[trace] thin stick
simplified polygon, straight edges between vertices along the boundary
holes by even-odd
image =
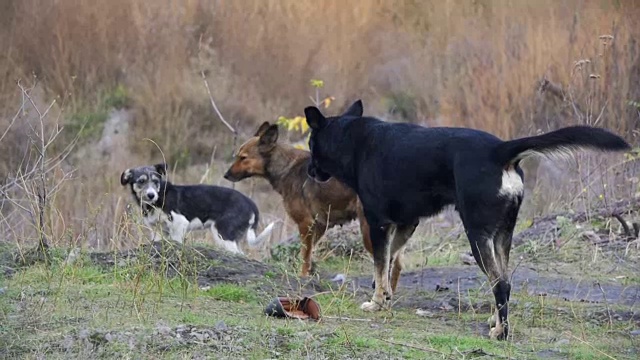
[[[210,100],[212,106],[219,118],[228,129],[235,135],[237,135],[236,131],[224,118],[216,105],[212,95],[210,89],[204,70],[202,67],[200,73],[202,78]],[[198,49],[198,56],[200,57],[202,46],[202,33],[199,38]]]
[[[237,135],[236,131],[224,118],[216,105],[211,93],[209,85],[204,72],[205,71],[201,70],[201,75],[203,79],[209,98],[212,106],[219,118],[223,123],[234,135],[234,136]]]
[[[370,322],[373,320],[369,319],[357,318],[353,318],[334,316],[324,316],[322,317],[326,319],[340,320],[351,321],[355,321]]]

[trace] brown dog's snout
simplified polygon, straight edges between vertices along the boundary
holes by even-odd
[[[237,176],[234,176],[231,171],[232,170],[231,168],[227,170],[223,176],[225,179],[230,181],[234,182],[238,181]]]

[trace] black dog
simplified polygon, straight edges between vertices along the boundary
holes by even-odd
[[[363,117],[362,101],[356,101],[343,115],[326,119],[316,107],[305,108],[306,119],[312,130],[309,143],[312,157],[307,174],[317,181],[326,181],[333,176],[355,190],[361,200],[370,230],[370,235],[373,247],[375,290],[372,301],[363,303],[361,309],[371,311],[378,310],[387,305],[392,296],[388,278],[390,263],[403,248],[422,218],[435,215],[448,205],[454,205],[462,220],[476,261],[491,283],[497,307],[494,326],[489,333],[492,338],[505,339],[508,334],[508,304],[511,288],[507,271],[512,235],[523,196],[523,174],[518,164],[525,157],[538,154],[552,155],[576,149],[593,149],[605,151],[621,151],[631,148],[623,139],[602,129],[583,126],[568,127],[538,136],[504,141],[486,132],[464,128],[427,128],[412,124],[384,122],[372,117]],[[388,240],[393,232],[393,241]]]
[[[161,239],[161,233],[169,234],[173,241],[181,242],[188,231],[210,229],[217,244],[232,252],[242,253],[236,243],[246,236],[247,243],[252,246],[258,245],[271,231],[274,224],[269,225],[257,237],[255,232],[259,218],[259,210],[253,201],[241,193],[233,189],[210,185],[175,185],[164,179],[167,169],[167,165],[163,163],[152,166],[141,166],[125,170],[121,175],[121,182],[123,186],[129,185],[133,196],[137,203],[142,209],[144,223],[148,226],[159,225],[161,232],[153,232],[153,242]]]

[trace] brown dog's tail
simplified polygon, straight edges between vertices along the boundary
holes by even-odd
[[[572,126],[553,131],[542,135],[523,138],[504,142],[500,144],[494,149],[493,154],[494,160],[500,164],[505,166],[516,163],[525,158],[532,155],[555,156],[569,154],[576,150],[588,149],[602,151],[626,151],[632,148],[623,138],[604,129],[586,126]]]

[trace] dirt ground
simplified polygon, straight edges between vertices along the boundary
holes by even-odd
[[[340,284],[357,294],[358,299],[366,301],[372,293],[370,274],[346,278],[338,283],[334,279],[337,274],[323,271],[307,279],[300,279],[294,274],[284,272],[277,266],[206,247],[183,248],[173,244],[164,251],[160,243],[120,253],[94,253],[90,256],[96,264],[107,267],[125,263],[144,255],[158,260],[169,259],[170,264],[166,267],[169,277],[179,269],[191,269],[200,288],[223,283],[249,285],[265,296],[292,294],[307,296],[326,291]],[[476,265],[425,267],[419,270],[403,271],[393,307],[428,310],[432,312],[457,310],[490,312],[493,298],[487,283],[487,278]],[[548,271],[537,270],[533,265],[520,263],[512,274],[512,286],[514,294],[524,291],[530,296],[551,297],[565,301],[593,304],[595,309],[603,310],[614,305],[629,311],[618,311],[615,315],[622,321],[635,321],[640,327],[640,313],[630,309],[637,309],[640,304],[640,284],[625,285],[618,283],[593,280],[589,281],[553,274]],[[519,305],[518,298],[511,298],[514,310]]]

